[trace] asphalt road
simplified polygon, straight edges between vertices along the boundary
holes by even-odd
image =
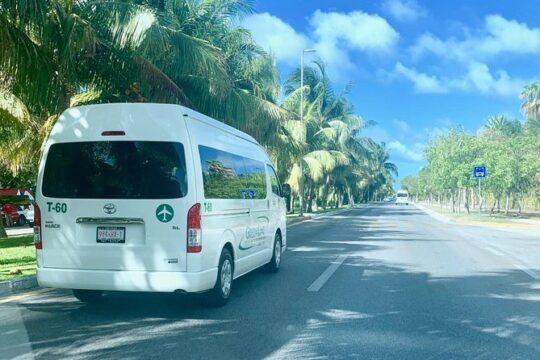
[[[289,229],[289,249],[284,256],[281,271],[274,276],[258,270],[234,282],[232,299],[226,307],[214,309],[203,306],[198,296],[179,296],[168,294],[108,293],[99,305],[85,305],[72,298],[68,291],[44,290],[0,301],[0,358],[20,358],[148,359],[155,358],[196,359],[285,359],[302,358],[321,359],[360,358],[441,359],[454,358],[495,359],[540,358],[540,242],[538,229],[482,228],[439,223],[413,206],[373,205],[295,225]]]

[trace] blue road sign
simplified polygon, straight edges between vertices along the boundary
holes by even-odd
[[[487,175],[487,170],[486,166],[475,166],[473,170],[473,177],[478,179],[482,178],[485,178]]]

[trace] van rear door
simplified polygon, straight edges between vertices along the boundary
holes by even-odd
[[[113,140],[105,139],[99,141],[54,143],[49,147],[42,176],[41,197],[40,204],[42,217],[43,267],[97,270],[169,271],[186,271],[186,226],[187,210],[192,204],[188,204],[188,179],[186,161],[186,150],[181,142],[165,141],[137,141],[118,138]]]

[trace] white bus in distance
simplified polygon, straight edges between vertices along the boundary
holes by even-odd
[[[407,205],[409,204],[409,200],[408,196],[409,196],[408,192],[405,190],[400,190],[396,192],[396,196],[395,203],[397,205],[403,205],[403,204]]]
[[[286,247],[286,203],[272,163],[265,151],[252,137],[220,122],[181,106],[161,104],[105,104],[70,108],[64,112],[54,126],[44,148],[37,182],[34,235],[37,252],[37,278],[40,286],[72,289],[76,298],[87,302],[99,300],[103,291],[188,292],[208,292],[208,298],[216,305],[224,305],[230,297],[233,280],[263,265],[271,272],[278,272],[282,252]]]

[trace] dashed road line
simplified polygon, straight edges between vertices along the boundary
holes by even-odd
[[[491,247],[487,246],[489,247],[484,248],[489,251],[495,255],[497,256],[504,257],[504,254],[492,247]]]
[[[320,276],[307,288],[307,292],[318,292],[325,284],[335,272],[343,263],[346,259],[348,255],[341,255],[336,258]]]
[[[516,268],[520,270],[530,276],[536,280],[540,280],[540,274],[532,269],[521,260],[514,255],[504,251],[488,245],[484,247],[481,247],[477,245],[473,245],[477,248],[486,250],[497,256],[502,257],[508,260],[512,259],[512,262],[517,262],[512,265]]]

